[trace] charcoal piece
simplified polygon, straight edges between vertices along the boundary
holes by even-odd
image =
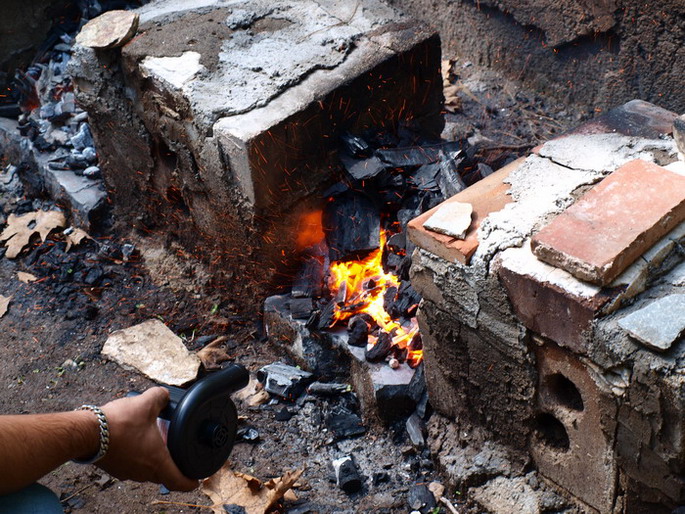
[[[397,318],[392,312],[397,310],[394,308],[397,298],[398,288],[393,286],[387,289],[384,294],[384,307],[385,311],[389,313],[392,317]]]
[[[413,251],[413,247],[411,251],[408,250],[406,255],[402,258],[402,262],[400,264],[396,269],[396,273],[398,277],[402,280],[409,280],[409,272],[411,267],[412,261],[411,255]]]
[[[361,193],[349,192],[335,198],[327,204],[323,214],[323,228],[328,246],[330,259],[334,261],[357,259],[379,248],[380,236],[380,214],[376,206],[370,199]]]
[[[436,507],[435,497],[426,484],[416,484],[411,487],[408,494],[408,504],[412,511],[418,511],[424,514],[429,512]]]
[[[397,214],[398,221],[404,230],[409,222],[413,219],[420,215],[422,211],[419,209],[400,209]]]
[[[459,163],[464,159],[458,157],[460,154],[452,155],[445,154],[440,162],[440,173],[438,177],[438,184],[441,192],[445,199],[450,198],[466,188],[466,185],[460,175],[459,170]]]
[[[368,341],[369,325],[365,320],[358,316],[353,316],[348,323],[348,344],[352,346],[361,347],[366,347]]]
[[[416,410],[416,414],[422,419],[426,419],[427,415],[429,412],[429,400],[427,390],[421,397],[421,398],[417,403]]]
[[[359,136],[353,135],[348,132],[344,132],[341,136],[342,145],[347,154],[353,157],[360,158],[369,156],[371,152],[371,148],[366,140]]]
[[[419,168],[410,176],[410,180],[417,189],[429,191],[439,191],[438,178],[441,171],[439,162],[424,165]]]
[[[281,410],[276,411],[275,416],[275,420],[278,421],[289,421],[294,415],[288,408],[284,406]]]
[[[334,318],[336,303],[335,298],[327,303],[325,307],[319,312],[318,319],[316,325],[318,330],[323,330],[332,327],[335,321]]]
[[[336,439],[341,439],[363,435],[366,431],[361,419],[358,415],[348,411],[345,409],[341,409],[337,412],[331,413],[326,420],[326,424],[330,432],[334,435]]]
[[[387,166],[378,157],[374,156],[361,160],[353,158],[343,154],[340,154],[340,159],[345,169],[351,177],[357,180],[367,180],[376,176],[384,170]]]
[[[247,512],[244,507],[236,504],[223,504],[222,506],[226,514],[247,514]]]
[[[386,332],[381,332],[376,342],[371,348],[366,350],[365,355],[366,360],[370,362],[379,362],[384,360],[390,353],[392,345],[391,335]]]
[[[79,128],[78,132],[70,139],[70,141],[75,150],[80,151],[87,147],[94,147],[94,141],[91,134],[88,123],[83,123]]]
[[[349,186],[344,182],[340,181],[332,185],[323,192],[322,195],[323,198],[336,197],[350,190]]]
[[[405,427],[408,435],[413,446],[417,448],[422,448],[425,444],[424,430],[424,426],[423,422],[419,416],[415,413],[406,419]]]
[[[480,179],[482,179],[494,173],[494,170],[488,165],[484,163],[478,163],[477,168]]]
[[[421,192],[421,200],[419,205],[419,209],[420,213],[426,212],[436,206],[443,202],[445,198],[441,192],[425,191],[427,192]]]
[[[296,398],[303,392],[307,385],[312,379],[312,374],[294,367],[278,362],[263,367],[257,371],[257,379],[263,384],[266,391],[270,393],[286,399],[292,399]]]
[[[421,296],[414,289],[409,281],[402,281],[396,295],[396,300],[390,304],[386,305],[386,311],[394,318],[405,317],[409,318],[415,315],[416,311],[421,300]]]
[[[260,440],[260,436],[258,430],[254,427],[250,426],[246,426],[238,429],[236,435],[237,441],[243,441],[251,443],[255,443]]]
[[[372,477],[372,482],[374,486],[377,486],[384,483],[389,483],[390,481],[390,474],[384,471],[380,471],[382,472],[375,472]]]
[[[313,310],[313,304],[311,298],[294,298],[290,300],[289,305],[291,316],[295,319],[307,319],[310,317]]]
[[[399,363],[407,361],[408,352],[407,348],[402,348],[396,345],[391,347],[391,352],[395,360]]]
[[[307,387],[307,392],[311,394],[316,394],[324,396],[336,396],[347,392],[350,390],[350,386],[348,384],[340,383],[334,383],[314,382]]]
[[[394,234],[388,238],[386,245],[390,250],[397,253],[400,252],[404,252],[406,244],[406,236],[404,232],[400,232],[395,234]]]
[[[321,296],[324,276],[324,266],[323,259],[316,257],[311,257],[306,259],[303,265],[294,278],[291,296],[298,298],[309,297],[309,298]]]
[[[412,338],[408,345],[407,344],[407,349],[410,351],[418,351],[423,349],[423,345],[420,333],[417,332]]]
[[[389,165],[395,167],[419,166],[438,162],[444,154],[454,154],[460,152],[460,144],[456,142],[439,143],[441,144],[407,147],[381,149],[376,151],[376,155]]]
[[[399,268],[403,261],[403,257],[397,254],[392,252],[387,252],[389,253],[384,254],[383,265],[384,270],[386,273],[391,270],[394,271]]]
[[[362,486],[362,477],[361,477],[352,456],[346,456],[341,458],[334,460],[332,464],[334,469],[336,480],[336,485],[344,491],[349,494],[359,491]]]

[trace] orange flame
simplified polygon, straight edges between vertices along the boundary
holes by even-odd
[[[344,321],[357,314],[364,313],[370,315],[381,329],[391,335],[393,345],[403,349],[407,347],[419,330],[416,318],[411,318],[410,323],[406,326],[393,319],[384,307],[384,294],[391,287],[399,288],[400,284],[398,277],[391,273],[384,272],[382,262],[382,253],[387,237],[386,233],[381,231],[380,248],[361,261],[338,261],[331,263],[330,270],[329,288],[333,296],[344,295],[335,307],[334,321]],[[422,350],[407,350],[407,362],[414,367],[422,361]],[[370,335],[369,342],[375,344],[376,338]]]

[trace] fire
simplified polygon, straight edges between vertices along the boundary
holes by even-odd
[[[382,331],[386,332],[392,336],[392,345],[402,349],[406,349],[419,330],[416,318],[412,318],[405,325],[393,319],[384,307],[384,296],[387,290],[392,287],[399,288],[400,284],[398,277],[391,273],[387,273],[383,270],[382,259],[383,250],[387,236],[385,231],[381,231],[380,248],[374,251],[365,259],[358,261],[339,261],[331,263],[329,273],[330,277],[328,285],[333,297],[338,299],[335,309],[334,318],[335,322],[344,321],[357,314],[365,313],[371,316]],[[407,362],[414,367],[422,361],[422,349],[415,350],[407,349]],[[373,345],[377,341],[376,337],[369,335],[369,342]]]

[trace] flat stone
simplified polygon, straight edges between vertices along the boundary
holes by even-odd
[[[633,337],[652,349],[660,351],[668,350],[681,336],[685,330],[685,294],[672,294],[651,302],[647,306],[629,314],[618,321],[619,326],[625,330]]]
[[[131,11],[119,10],[111,10],[87,22],[76,37],[76,43],[88,47],[98,49],[108,49],[123,46],[132,39],[138,29],[139,15]]]
[[[159,320],[153,319],[134,326],[113,332],[108,338],[102,350],[102,354],[127,369],[135,369],[157,382],[171,385],[180,386],[196,378],[200,365],[200,360],[197,355],[187,350],[181,339],[177,336]]]
[[[430,230],[453,237],[457,239],[464,239],[467,231],[471,224],[472,220],[473,206],[468,203],[458,202],[442,203],[436,212],[429,217],[424,223],[424,227]]]
[[[554,266],[564,269],[578,278],[600,285],[607,285],[655,243],[685,219],[685,177],[648,162],[636,160],[623,166],[588,192],[572,206],[534,236],[531,243],[533,251],[538,258]]]

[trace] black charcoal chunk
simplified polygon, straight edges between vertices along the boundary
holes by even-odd
[[[306,386],[312,379],[312,374],[295,367],[278,362],[263,367],[257,373],[257,379],[263,384],[266,391],[286,399],[295,399],[305,390]]]
[[[379,248],[381,220],[378,208],[368,197],[360,193],[348,192],[335,198],[335,201],[329,202],[324,210],[323,217],[323,228],[329,249],[330,260],[335,261],[357,259]]]
[[[292,290],[292,296],[296,298],[309,297],[309,298],[321,296],[322,292],[323,279],[324,275],[324,267],[323,258],[315,257],[311,257],[306,260],[294,279]]]
[[[384,360],[389,355],[392,345],[392,340],[390,334],[381,331],[376,342],[371,348],[366,350],[365,355],[366,360],[370,362],[379,362]]]
[[[442,159],[440,162],[440,173],[438,179],[438,184],[441,192],[445,199],[452,197],[466,188],[466,184],[461,177],[459,171],[459,165],[463,158],[459,158],[459,154],[454,155],[444,154]]]
[[[410,488],[408,495],[408,503],[410,508],[414,511],[418,511],[424,514],[429,512],[436,507],[435,497],[426,484],[416,484]]]
[[[347,493],[350,494],[359,491],[363,484],[361,476],[352,457],[350,456],[347,456],[334,460],[332,464],[335,472],[336,482],[337,486]]]
[[[360,160],[341,154],[340,157],[342,164],[351,177],[357,180],[367,180],[376,176],[384,170],[387,165],[382,162],[378,157],[374,156]]]
[[[424,428],[423,422],[421,418],[414,412],[407,420],[405,424],[406,430],[408,435],[411,442],[414,447],[421,448],[425,445]]]
[[[439,143],[441,144],[408,147],[392,148],[377,150],[376,153],[384,162],[391,166],[396,167],[419,166],[436,162],[440,160],[442,155],[456,153],[460,151],[460,144],[456,142]]]
[[[311,298],[294,298],[289,301],[289,305],[291,314],[294,319],[308,319],[311,315],[314,308]]]
[[[336,396],[347,392],[350,390],[350,386],[348,384],[340,383],[334,383],[314,382],[307,387],[307,392],[311,394],[315,394],[323,396]]]
[[[352,346],[361,347],[365,347],[368,342],[369,325],[361,316],[353,316],[348,323],[348,344]]]
[[[342,146],[346,153],[353,157],[360,158],[366,157],[370,155],[371,149],[368,143],[361,137],[346,132],[341,135]]]
[[[327,416],[326,423],[327,427],[336,439],[341,439],[363,435],[366,431],[361,419],[358,415],[345,408],[339,407]]]

